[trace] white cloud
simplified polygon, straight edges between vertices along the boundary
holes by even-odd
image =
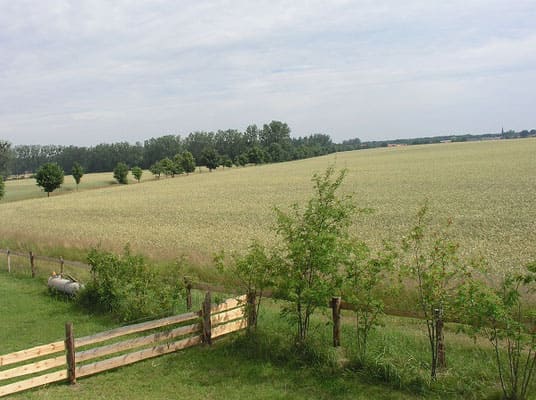
[[[486,131],[499,124],[490,120],[488,111],[502,108],[513,129],[536,127],[536,118],[528,111],[533,103],[530,92],[517,89],[536,86],[536,29],[533,25],[536,7],[531,1],[451,1],[447,2],[413,1],[293,1],[201,1],[182,4],[169,1],[106,2],[100,1],[0,1],[0,136],[16,142],[47,142],[89,143],[93,141],[135,140],[172,131],[186,133],[193,129],[244,128],[248,123],[280,119],[287,121],[298,135],[324,130],[339,140],[354,135],[368,138],[427,135],[456,131]],[[504,95],[515,95],[511,106],[504,108]]]

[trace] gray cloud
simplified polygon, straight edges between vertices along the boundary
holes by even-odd
[[[536,87],[536,5],[531,1],[458,1],[442,2],[420,1],[294,1],[291,5],[276,1],[201,1],[188,3],[165,1],[104,2],[92,1],[0,1],[0,136],[16,143],[54,143],[91,144],[121,140],[133,141],[164,134],[233,127],[242,129],[250,123],[262,123],[276,118],[288,122],[297,136],[320,131],[331,134],[337,140],[356,136],[366,139],[499,130],[502,124],[512,129],[536,128],[532,88]]]

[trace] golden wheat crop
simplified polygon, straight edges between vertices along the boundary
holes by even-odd
[[[134,250],[159,259],[172,259],[186,254],[194,263],[205,264],[214,252],[224,249],[244,250],[252,238],[273,243],[274,205],[284,208],[295,202],[303,202],[311,193],[311,176],[331,164],[349,171],[343,190],[354,193],[357,206],[374,208],[375,213],[358,216],[353,228],[355,235],[376,245],[384,238],[398,239],[408,228],[417,209],[428,198],[437,221],[453,218],[453,230],[465,253],[485,255],[496,269],[512,268],[536,256],[536,139],[458,143],[378,149],[342,153],[306,160],[253,167],[226,169],[134,184],[78,192],[67,195],[0,204],[0,239],[12,239],[47,247],[86,247],[99,245],[108,249],[119,250],[128,242]]]

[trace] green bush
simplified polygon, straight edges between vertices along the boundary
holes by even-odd
[[[92,279],[78,297],[78,303],[85,307],[111,313],[123,320],[128,321],[146,317],[155,317],[171,313],[180,295],[179,279],[167,282],[159,277],[147,264],[146,260],[141,256],[131,254],[127,247],[121,257],[114,254],[92,249],[88,256],[88,262],[91,266]]]

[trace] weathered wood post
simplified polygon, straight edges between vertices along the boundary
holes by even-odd
[[[11,273],[11,258],[10,251],[11,250],[7,249],[7,261],[8,273]]]
[[[446,368],[446,363],[444,342],[443,325],[443,314],[442,309],[434,309],[434,315],[436,323],[437,348],[437,364],[439,368]]]
[[[188,277],[184,277],[184,282],[186,290],[186,307],[188,311],[191,311],[192,307],[192,297],[191,292],[192,288],[192,284],[189,278]]]
[[[247,327],[248,331],[253,330],[251,329],[256,329],[257,323],[257,316],[256,299],[256,295],[255,291],[252,290],[247,293],[247,301],[246,308],[248,321],[248,325]]]
[[[76,368],[75,351],[75,347],[73,331],[73,327],[71,322],[65,323],[65,342],[66,356],[68,377],[69,383],[74,384],[76,383]]]
[[[341,297],[332,297],[331,304],[333,320],[333,347],[340,347],[340,333],[341,317],[340,319],[341,311]]]
[[[208,291],[205,296],[202,309],[203,327],[203,342],[208,345],[211,345],[212,341],[211,340],[211,293],[212,292]]]
[[[64,271],[64,263],[65,263],[63,258],[61,255],[59,260],[60,262],[60,275],[63,275]]]
[[[32,251],[30,251],[29,254],[30,260],[31,274],[32,278],[34,278],[36,274],[35,268],[35,264],[34,255]]]

